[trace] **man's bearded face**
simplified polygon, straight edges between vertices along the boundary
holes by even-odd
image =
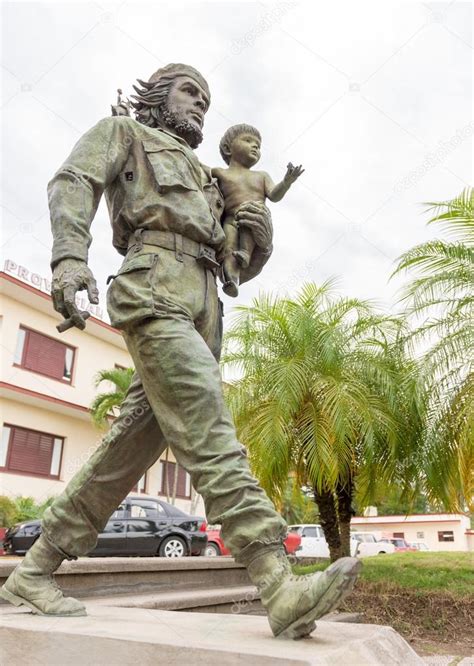
[[[204,121],[204,116],[209,106],[209,100],[204,90],[192,79],[188,77],[178,77],[173,83],[166,100],[160,107],[160,118],[164,125],[172,130],[183,139],[194,149],[200,144],[203,138],[202,128]]]

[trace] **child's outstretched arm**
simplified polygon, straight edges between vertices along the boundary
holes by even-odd
[[[268,199],[273,202],[277,202],[281,200],[287,192],[291,186],[304,171],[301,165],[294,167],[291,162],[287,166],[287,171],[282,181],[278,184],[274,185],[267,173],[265,179],[265,194]]]

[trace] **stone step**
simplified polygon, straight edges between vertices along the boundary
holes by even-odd
[[[131,593],[138,594],[167,588],[175,590],[186,589],[244,586],[251,584],[245,568],[229,557],[213,557],[159,558],[112,557],[108,558],[80,558],[75,561],[64,561],[55,576],[58,583],[66,594],[81,597],[106,596]],[[0,561],[0,587],[19,561],[10,559],[6,561]]]
[[[104,606],[128,608],[141,608],[201,612],[236,613],[246,614],[251,613],[264,613],[256,587],[249,585],[247,586],[215,587],[202,589],[178,590],[165,590],[142,594],[131,594],[96,597],[83,599],[85,604],[92,603]]]
[[[272,638],[266,617],[230,614],[177,612],[139,608],[115,608],[89,603],[87,617],[55,618],[38,616],[23,612],[3,612],[0,630],[0,641],[3,663],[13,666],[28,664],[47,664],[51,666],[80,666],[84,664],[99,665],[116,663],[122,666],[142,666],[195,664],[202,666],[308,666],[314,665],[323,666],[345,665],[352,666],[421,666],[423,662],[401,636],[389,627],[370,625],[321,622],[310,639],[295,641]]]
[[[85,604],[92,603],[106,606],[128,608],[139,608],[199,612],[208,612],[267,615],[260,601],[260,596],[255,586],[245,586],[184,590],[165,590],[152,593],[117,595],[87,598],[83,599]],[[351,613],[335,611],[322,617],[321,621],[358,623],[363,620],[362,613]]]

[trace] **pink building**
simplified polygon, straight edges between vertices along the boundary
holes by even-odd
[[[92,423],[88,408],[97,392],[93,380],[98,371],[116,366],[129,367],[132,363],[121,333],[100,318],[102,312],[95,306],[84,330],[72,329],[61,335],[55,328],[62,318],[53,309],[47,280],[7,259],[4,272],[0,272],[0,326],[2,341],[0,364],[0,495],[15,496],[32,496],[38,503],[61,493],[66,484],[96,449],[103,434]],[[189,475],[180,466],[175,474],[176,462],[170,451],[167,460],[158,460],[148,471],[134,491],[171,499],[175,494],[175,504],[186,511],[204,515],[203,500],[192,491]],[[177,481],[176,494],[172,488],[176,477]],[[106,386],[100,385],[99,391],[109,390]],[[83,310],[88,303],[78,303]]]
[[[470,517],[460,514],[436,513],[438,514],[423,514],[380,516],[374,516],[354,517],[351,522],[352,530],[360,532],[373,532],[380,538],[389,536],[403,538],[408,542],[424,542],[431,551],[474,551],[474,532],[470,528]]]

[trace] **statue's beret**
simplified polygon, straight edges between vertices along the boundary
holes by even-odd
[[[153,84],[158,82],[162,77],[173,78],[180,76],[186,76],[193,79],[206,93],[210,101],[210,90],[207,82],[201,74],[201,73],[191,66],[179,63],[171,63],[162,68],[158,69],[150,78],[148,82]]]

